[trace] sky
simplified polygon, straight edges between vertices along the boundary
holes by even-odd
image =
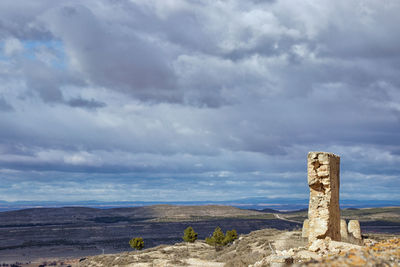
[[[308,197],[306,163],[308,151],[326,151],[341,156],[341,198],[360,200],[400,200],[400,2],[396,0],[308,0],[302,1],[280,0],[104,0],[65,1],[43,0],[1,0],[0,5],[0,200],[115,201],[149,201],[228,200],[252,197],[304,199]]]

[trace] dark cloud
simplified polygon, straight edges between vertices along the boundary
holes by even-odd
[[[24,40],[49,40],[54,36],[42,25],[31,23],[47,9],[57,5],[54,1],[48,0],[33,2],[28,3],[22,0],[15,1],[2,1],[0,4],[0,40],[12,36]]]
[[[14,109],[4,98],[5,97],[0,96],[0,111],[6,112],[11,111],[15,110]]]
[[[53,34],[62,40],[65,44],[67,51],[79,59],[76,66],[91,82],[98,85],[112,88],[145,100],[158,99],[164,101],[178,101],[179,95],[174,85],[174,74],[165,57],[162,47],[143,36],[127,25],[116,23],[109,24],[86,7],[82,5],[62,6],[48,12],[44,18]]]
[[[209,191],[221,199],[228,199],[232,196],[271,196],[290,195],[303,198],[307,197],[305,162],[307,152],[313,150],[332,151],[342,156],[342,192],[345,197],[374,198],[384,199],[398,197],[400,165],[400,81],[398,73],[400,69],[398,19],[396,12],[400,7],[398,1],[311,1],[299,4],[288,0],[272,1],[108,1],[61,2],[44,0],[27,3],[23,1],[2,1],[0,5],[0,116],[0,174],[3,182],[0,188],[0,195],[11,197],[32,189],[32,199],[42,197],[46,187],[68,198],[79,198],[75,191],[90,198],[131,199],[131,195],[164,199],[182,198],[211,199]],[[184,196],[182,188],[194,188]],[[18,183],[20,190],[7,191]],[[221,186],[230,192],[220,191]]]
[[[66,103],[72,107],[79,107],[91,109],[101,108],[106,106],[106,104],[102,102],[97,101],[93,99],[87,100],[88,99],[79,98],[75,98],[68,100]]]

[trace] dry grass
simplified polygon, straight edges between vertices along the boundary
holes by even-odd
[[[111,255],[106,255],[91,257],[82,263],[79,267],[99,267],[122,266],[130,267],[135,266],[192,266],[245,267],[260,261],[270,255],[275,253],[276,250],[288,250],[292,248],[305,247],[307,242],[301,235],[301,231],[293,231],[289,232],[272,229],[264,229],[252,232],[246,235],[242,235],[232,244],[217,251],[214,247],[210,246],[203,241],[197,241],[194,243],[179,243],[169,246],[164,245],[138,252],[133,252]],[[380,239],[385,239],[390,236],[384,235],[373,235],[369,238]]]
[[[239,240],[235,241],[232,245],[227,247],[220,251],[213,254],[208,255],[209,259],[215,260],[221,262],[225,262],[225,266],[230,267],[243,267],[252,264],[273,253],[278,244],[280,250],[282,247],[289,248],[297,247],[305,244],[304,241],[301,237],[301,232],[287,232],[274,229],[264,229],[262,230],[258,230],[246,235],[242,235]]]
[[[139,252],[134,252],[112,255],[106,255],[91,257],[82,263],[80,267],[99,266],[133,266],[136,264],[142,264],[151,263],[157,261],[161,267],[162,263],[168,266],[184,266],[193,259],[196,259],[204,264],[216,265],[217,264],[236,267],[247,266],[256,262],[272,253],[271,248],[276,240],[282,237],[285,232],[274,229],[266,229],[257,231],[246,235],[242,235],[232,244],[218,251],[213,247],[208,245],[202,241],[197,241],[194,243],[180,243],[170,246],[160,246]]]

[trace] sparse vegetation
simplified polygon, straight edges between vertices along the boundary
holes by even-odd
[[[223,241],[225,237],[223,232],[222,231],[220,227],[216,227],[214,231],[212,236],[211,237],[207,237],[205,241],[206,241],[206,243],[213,246],[218,247],[223,245]]]
[[[139,237],[135,238],[134,238],[129,241],[130,246],[135,249],[138,250],[139,250],[143,249],[144,245],[144,243],[143,238]]]
[[[183,239],[185,242],[189,242],[191,243],[195,242],[196,239],[197,241],[198,232],[197,234],[191,226],[190,226],[188,227],[184,230],[184,234]]]
[[[231,243],[238,238],[238,235],[236,230],[234,228],[233,230],[227,231],[225,237],[223,241],[223,244],[226,245]]]
[[[220,227],[217,227],[214,231],[212,236],[206,238],[205,242],[210,245],[215,246],[216,249],[222,248],[221,247],[231,243],[236,239],[238,238],[237,231],[234,229],[226,232],[226,234],[225,236]]]

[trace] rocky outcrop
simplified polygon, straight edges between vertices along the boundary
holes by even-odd
[[[356,245],[343,242],[333,241],[328,237],[324,239],[317,239],[313,242],[309,248],[303,247],[292,248],[287,250],[278,250],[274,253],[250,266],[254,267],[271,266],[289,266],[293,263],[297,264],[312,261],[320,261],[329,255],[336,254],[340,254],[347,253],[352,250],[359,250],[363,247]]]
[[[344,242],[334,241],[328,237],[324,239],[318,239],[313,242],[309,247],[309,250],[313,252],[318,252],[319,255],[324,256],[330,254],[338,254],[342,252],[351,250],[352,249],[359,249],[362,247],[360,246]]]
[[[310,196],[308,216],[309,221],[308,238],[310,244],[317,239],[324,239],[327,237],[337,241],[341,241],[340,230],[339,190],[340,182],[339,176],[340,172],[340,157],[331,153],[323,152],[308,152],[308,159],[307,167],[308,175],[308,184],[310,188]]]
[[[348,230],[349,234],[353,237],[357,239],[361,239],[361,231],[360,224],[358,220],[350,220],[348,226]]]
[[[322,258],[317,262],[309,262],[297,265],[298,266],[311,266],[320,267],[343,266],[399,266],[400,260],[400,239],[396,238],[379,242],[372,242],[368,245],[363,247],[356,247],[347,251],[343,251],[338,254],[332,254]]]

